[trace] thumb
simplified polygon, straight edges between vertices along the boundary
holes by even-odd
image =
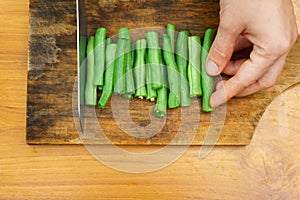
[[[238,28],[238,24],[232,18],[230,19],[221,16],[220,18],[220,22],[217,34],[209,52],[207,60],[206,69],[207,73],[213,76],[220,74],[229,62],[231,58],[234,51],[235,45],[236,42],[238,38],[242,31],[243,30]]]

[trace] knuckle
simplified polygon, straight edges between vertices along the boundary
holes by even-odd
[[[269,43],[266,47],[265,52],[265,56],[270,57],[276,59],[280,56],[287,52],[290,47],[290,42],[286,41],[288,40],[282,40],[284,41],[280,41]]]
[[[282,49],[280,50],[284,53],[287,53],[290,49],[292,45],[292,39],[287,39],[279,41],[279,42],[277,46],[278,49]]]
[[[281,39],[271,39],[265,46],[265,53],[264,51],[265,56],[270,57],[276,59],[284,54],[288,53],[295,42],[298,36],[294,36],[292,35],[289,37],[277,37]]]

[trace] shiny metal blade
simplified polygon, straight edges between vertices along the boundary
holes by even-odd
[[[87,20],[85,12],[85,0],[78,0],[76,1],[77,11],[77,58],[78,62],[77,66],[78,88],[78,114],[80,123],[81,131],[82,135],[84,132],[84,122],[85,94],[86,70],[86,56],[87,34]]]

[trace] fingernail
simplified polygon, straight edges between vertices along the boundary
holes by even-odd
[[[224,89],[220,88],[220,89],[216,91],[211,95],[210,102],[211,107],[217,107],[226,102],[226,98]]]
[[[212,60],[208,60],[206,68],[208,74],[213,76],[218,75],[219,69],[218,71],[218,67]]]

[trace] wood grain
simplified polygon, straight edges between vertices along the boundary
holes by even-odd
[[[299,41],[289,57],[284,70],[275,86],[271,88],[245,98],[236,98],[230,101],[227,105],[217,109],[213,114],[200,112],[201,101],[194,101],[193,107],[168,110],[167,119],[160,120],[151,115],[154,104],[143,101],[135,100],[129,102],[121,98],[114,97],[114,107],[109,105],[104,111],[97,108],[86,108],[84,136],[80,137],[87,143],[106,144],[118,144],[131,145],[135,144],[150,145],[157,145],[176,144],[187,145],[192,144],[197,145],[201,144],[210,145],[217,143],[219,145],[242,145],[249,144],[257,124],[268,104],[285,89],[291,85],[300,81],[299,75],[300,70],[298,66],[300,53]],[[27,141],[31,144],[76,144],[81,143],[76,128],[73,115],[77,108],[72,97],[76,91],[74,87],[76,76],[76,37],[75,2],[70,0],[60,1],[31,0],[30,5],[29,58],[28,81],[27,114]],[[108,27],[108,37],[112,37],[117,34],[119,28],[126,27],[132,29],[133,40],[144,37],[145,31],[133,31],[137,28],[154,27],[162,28],[168,23],[173,23],[177,25],[178,30],[187,29],[194,35],[202,35],[207,27],[217,28],[219,9],[218,1],[214,0],[190,1],[191,0],[169,2],[153,0],[141,1],[108,1],[86,0],[85,5],[87,20],[87,35],[94,35],[97,27]],[[212,135],[216,139],[208,139]]]
[[[298,199],[300,189],[299,132],[300,112],[299,108],[300,86],[298,85],[288,90],[276,98],[268,107],[261,119],[254,134],[251,144],[245,147],[216,147],[204,160],[198,159],[199,147],[190,147],[180,159],[165,168],[155,172],[143,174],[131,174],[119,172],[103,165],[95,160],[82,145],[26,145],[26,91],[27,69],[28,19],[28,0],[19,1],[1,0],[0,5],[6,12],[0,11],[0,24],[0,139],[0,199],[105,199],[178,199],[182,200],[191,199]],[[157,147],[145,147],[135,146],[126,148],[130,151],[137,152],[154,151]],[[296,12],[298,19],[300,15],[300,6],[296,7]]]
[[[68,141],[78,137],[74,123],[72,112],[72,94],[77,72],[76,38],[76,1],[42,1],[34,0],[30,2],[30,18],[29,41],[29,56],[28,79],[27,114],[27,139],[34,138],[38,140],[45,138],[46,142],[50,137],[54,144],[58,141]]]

